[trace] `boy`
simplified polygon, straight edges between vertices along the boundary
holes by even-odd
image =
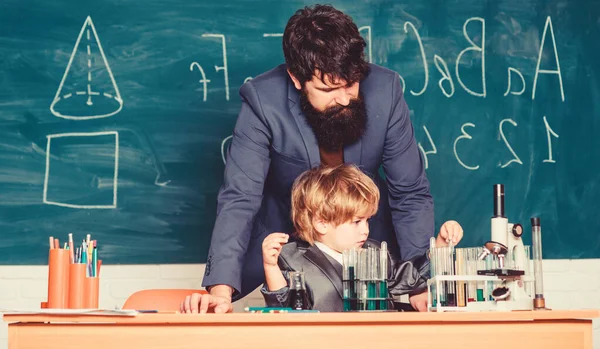
[[[368,238],[369,230],[368,219],[376,213],[380,196],[375,183],[354,165],[341,165],[337,167],[317,168],[307,171],[297,178],[292,188],[292,219],[299,241],[287,244],[289,235],[281,233],[271,233],[263,242],[263,263],[265,274],[265,283],[261,290],[268,307],[285,307],[289,291],[287,274],[292,271],[303,271],[305,276],[305,284],[312,309],[324,312],[336,312],[343,311],[342,288],[342,251],[349,249],[372,246],[379,247],[379,243]],[[392,296],[409,294],[414,308],[421,311],[426,311],[426,282],[429,275],[429,260],[425,254],[406,261],[400,261],[390,255],[389,292]],[[446,246],[451,239],[455,245],[461,240],[463,231],[456,221],[447,221],[441,228],[436,241],[437,247]]]

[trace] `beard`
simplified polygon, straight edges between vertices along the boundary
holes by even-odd
[[[306,117],[308,123],[311,127],[317,139],[319,146],[330,152],[338,151],[347,145],[352,144],[359,140],[365,131],[367,118],[365,105],[361,95],[357,99],[352,99],[347,106],[336,105],[328,108],[323,111],[319,111],[312,106],[303,88],[300,94],[300,106]]]

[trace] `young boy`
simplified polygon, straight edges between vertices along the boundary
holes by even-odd
[[[342,251],[350,249],[370,246],[379,247],[379,243],[368,238],[369,232],[368,219],[376,213],[380,196],[378,189],[373,181],[359,169],[352,165],[342,165],[332,168],[317,168],[307,171],[297,178],[292,189],[292,219],[299,241],[287,244],[289,236],[283,233],[273,233],[266,237],[262,245],[265,276],[265,283],[261,289],[267,305],[271,307],[286,307],[289,290],[289,271],[304,271],[305,285],[311,307],[322,312],[343,312],[342,287]],[[414,308],[421,311],[426,311],[426,282],[429,275],[429,259],[425,254],[406,261],[401,261],[390,255],[389,292],[392,296],[409,294]],[[462,229],[456,221],[447,221],[442,227],[436,239],[437,247],[446,246],[451,241],[456,245],[462,238]]]

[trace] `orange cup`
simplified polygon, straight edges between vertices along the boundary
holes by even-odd
[[[70,264],[69,281],[69,298],[68,307],[72,309],[79,309],[84,308],[85,291],[84,290],[84,281],[86,277],[86,264],[77,263],[79,264]]]
[[[99,289],[99,277],[84,277],[84,294],[83,307],[87,309],[98,309]]]
[[[48,276],[48,295],[47,308],[67,308],[69,296],[69,275],[70,255],[70,251],[65,249],[49,249]]]

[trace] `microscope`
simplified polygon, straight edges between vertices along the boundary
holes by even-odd
[[[494,213],[491,219],[491,240],[485,244],[479,257],[480,261],[491,255],[497,256],[497,268],[477,271],[478,275],[495,276],[502,281],[502,285],[495,288],[492,292],[492,296],[496,303],[497,310],[533,310],[533,300],[526,287],[526,283],[533,280],[529,271],[529,258],[526,254],[522,239],[523,229],[522,225],[518,223],[510,223],[505,215],[504,206],[504,187],[501,183],[493,185]]]

